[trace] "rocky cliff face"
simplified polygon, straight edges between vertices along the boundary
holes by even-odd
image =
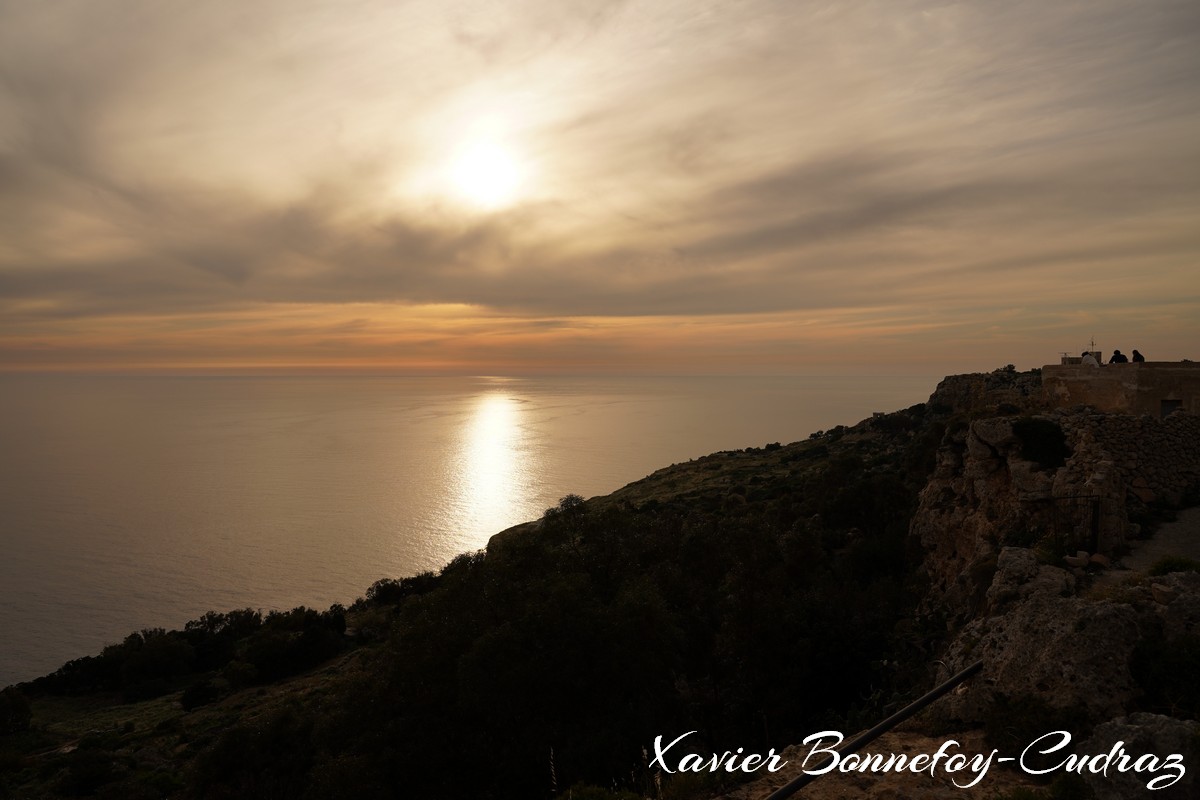
[[[931,583],[925,609],[940,608],[959,623],[978,613],[1001,549],[1006,546],[1042,546],[1068,556],[1081,550],[1111,558],[1138,531],[1130,516],[1144,514],[1150,506],[1179,507],[1200,500],[1200,417],[1177,413],[1165,419],[1096,413],[1086,408],[1038,411],[1032,396],[1030,404],[1019,415],[986,417],[952,424],[938,454],[937,468],[921,495],[910,531],[926,554],[924,566]],[[1047,459],[1045,439],[1060,434],[1064,448],[1060,465]],[[952,397],[986,397],[986,390],[965,391],[960,380]],[[946,379],[935,394],[945,396]],[[1028,423],[1030,411],[1036,424]]]
[[[978,420],[949,430],[938,455],[937,468],[922,493],[910,530],[925,553],[924,567],[930,583],[925,605],[927,612],[938,608],[950,616],[952,622],[963,622],[976,612],[991,579],[1000,548],[1015,541],[1029,542],[1045,533],[1048,527],[1044,500],[1052,496],[1055,474],[1022,457],[1020,444],[1013,431],[1013,419],[1004,417]]]
[[[948,410],[954,413],[969,413],[1006,406],[1012,406],[1022,409],[1042,408],[1044,403],[1040,371],[1018,372],[1009,366],[989,373],[978,373],[948,376],[939,383],[929,400],[930,405]]]
[[[1090,602],[1076,595],[1077,581],[1069,570],[1040,564],[1029,548],[1005,548],[1001,553],[983,613],[966,625],[956,637],[945,660],[948,678],[954,667],[983,659],[985,669],[966,689],[947,698],[938,709],[944,720],[968,727],[985,723],[996,702],[1037,695],[1050,708],[1080,710],[1093,719],[1106,719],[1120,714],[1137,693],[1137,684],[1129,668],[1133,653],[1149,621],[1138,618],[1142,612],[1127,603],[1110,601]]]
[[[1200,572],[1181,572],[1155,577],[1098,579],[1142,532],[1134,521],[1153,509],[1176,508],[1200,503],[1200,417],[1177,413],[1165,419],[1098,413],[1089,408],[1054,409],[1044,406],[1037,375],[1000,370],[988,375],[951,376],[939,384],[928,405],[952,416],[910,527],[910,537],[924,554],[923,568],[927,582],[921,613],[943,620],[949,638],[938,667],[939,682],[980,659],[984,670],[926,711],[920,724],[927,731],[979,731],[1024,713],[1029,724],[1070,727],[1078,734],[1074,753],[1104,753],[1120,740],[1139,753],[1182,753],[1190,774],[1157,797],[1195,797],[1200,789],[1200,723],[1171,715],[1195,713],[1194,667],[1200,654]],[[1083,775],[1097,798],[1131,797],[1147,791],[1138,775],[1113,776]],[[853,792],[829,796],[899,797],[891,777],[860,779]],[[999,784],[974,791],[955,790],[960,797],[994,797]],[[915,788],[936,796],[927,783]]]
[[[1193,799],[1200,788],[1200,722],[1173,717],[1191,702],[1175,703],[1191,692],[1196,647],[1200,642],[1200,572],[1174,573],[1127,585],[1101,598],[1079,593],[1080,584],[1068,570],[1039,563],[1028,548],[1005,548],[1000,554],[984,612],[964,626],[952,642],[939,670],[939,681],[978,659],[985,665],[979,675],[931,708],[925,721],[941,729],[997,728],[996,720],[1027,714],[1024,725],[1031,730],[1065,729],[1073,733],[1076,742],[1065,753],[1107,753],[1119,742],[1135,754],[1182,754],[1188,773],[1176,784],[1155,796]],[[1097,798],[1127,798],[1147,790],[1139,775],[1114,772],[1110,775],[1085,773],[1083,777]],[[1132,711],[1149,700],[1171,714]]]
[[[1048,719],[1071,720],[1103,738],[1106,725],[1165,753],[1179,739],[1195,764],[1197,724],[1154,714],[1127,714],[1174,682],[1162,663],[1200,646],[1200,574],[1189,572],[1131,581],[1111,580],[1097,589],[1093,573],[1108,567],[1140,530],[1130,519],[1150,509],[1193,504],[1200,492],[1200,418],[1179,413],[1164,419],[1097,413],[1087,408],[1041,410],[1034,401],[1023,407],[1021,415],[987,416],[952,427],[939,453],[937,469],[923,492],[910,531],[925,550],[929,590],[923,606],[927,613],[944,613],[952,636],[938,676],[944,678],[978,659],[985,665],[980,675],[938,703],[928,716],[937,726],[959,729],[988,725],[1013,705],[1036,709]],[[1115,782],[1088,776],[1098,796],[1126,796]],[[1046,440],[1061,432],[1061,463],[1047,456]],[[1174,786],[1171,794],[1190,797],[1200,783]],[[1077,546],[1087,551],[1075,558]]]

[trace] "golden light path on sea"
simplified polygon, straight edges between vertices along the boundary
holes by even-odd
[[[481,394],[474,401],[468,421],[464,426],[460,457],[452,468],[455,472],[452,478],[456,486],[459,533],[464,549],[477,549],[485,546],[489,537],[499,531],[528,519],[527,486],[531,472],[536,471],[536,464],[531,463],[532,453],[522,421],[522,402],[503,388]]]

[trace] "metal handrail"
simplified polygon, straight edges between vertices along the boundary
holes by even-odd
[[[907,706],[838,748],[836,752],[838,757],[855,752],[901,722],[907,719],[933,702],[982,669],[984,661],[977,661],[953,676]],[[783,800],[824,774],[822,768],[827,766],[835,757],[831,755],[824,759],[811,771],[807,771],[770,794],[763,800]]]

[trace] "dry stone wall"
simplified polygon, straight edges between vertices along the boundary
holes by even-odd
[[[1160,502],[1174,507],[1200,500],[1200,416],[1177,412],[1165,418],[1061,410],[1052,415],[1062,426],[1075,446],[1089,448],[1095,461],[1110,461],[1129,494],[1144,504]]]

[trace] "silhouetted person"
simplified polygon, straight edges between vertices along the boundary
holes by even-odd
[[[1082,354],[1081,364],[1085,366],[1098,367],[1099,363],[1090,351],[1084,351]]]
[[[1128,358],[1118,350],[1114,350],[1113,354],[1110,358],[1108,364],[1128,363]]]
[[[1145,359],[1143,355],[1135,348],[1132,352],[1132,361],[1135,363],[1144,363]]]

